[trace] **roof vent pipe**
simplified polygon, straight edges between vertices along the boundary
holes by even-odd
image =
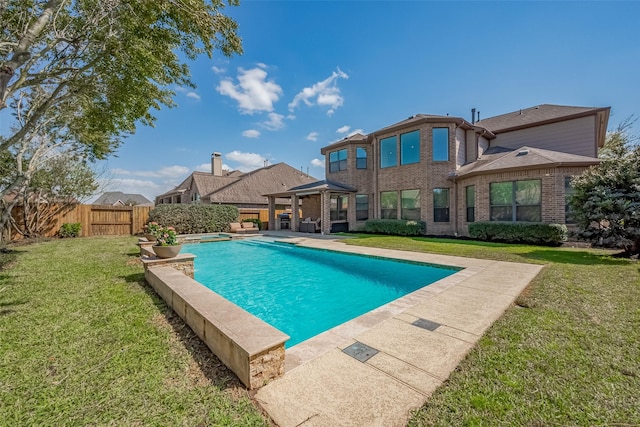
[[[472,117],[472,121],[471,121],[473,125],[475,123],[476,109],[477,108],[472,108],[471,111]]]
[[[477,111],[477,121],[479,122],[481,120],[480,117],[480,111]]]

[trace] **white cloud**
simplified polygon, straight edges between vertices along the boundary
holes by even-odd
[[[253,129],[249,129],[242,132],[242,134],[244,137],[251,138],[256,138],[260,136],[260,132],[257,130]]]
[[[216,66],[212,66],[212,71],[217,74],[223,74],[227,71],[226,70],[225,68],[221,68]]]
[[[177,178],[185,175],[190,171],[187,167],[175,165],[161,168],[157,170],[149,171],[140,170],[136,171],[132,171],[121,169],[115,168],[110,171],[115,175],[135,176],[153,178]]]
[[[306,139],[312,141],[317,141],[319,134],[318,132],[312,132],[307,135]]]
[[[313,158],[310,163],[312,164],[312,166],[324,168],[325,166],[325,162],[322,160],[317,158]]]
[[[240,165],[236,168],[243,172],[248,172],[260,168],[264,167],[265,161],[267,157],[263,155],[255,153],[247,153],[241,152],[236,150],[226,154],[225,157],[229,160],[237,163]]]
[[[196,166],[195,166],[194,170],[197,171],[202,172],[206,172],[211,173],[211,169],[212,167],[211,163],[203,163]]]
[[[350,129],[350,126],[346,125],[345,125],[336,130],[336,132],[341,134],[348,133]]]
[[[364,130],[360,128],[358,129],[354,129],[354,130],[349,132],[348,135],[349,136],[351,136],[359,133],[364,135]]]
[[[315,105],[328,106],[327,115],[331,116],[337,108],[343,105],[344,100],[337,85],[337,80],[341,78],[348,79],[348,75],[338,68],[330,77],[309,87],[304,88],[301,92],[299,92],[289,104],[289,109],[293,112],[298,105],[302,102],[309,106]]]
[[[196,92],[190,91],[191,92],[187,92],[186,95],[187,97],[192,98],[196,100],[200,100],[201,98]]]
[[[273,112],[268,114],[269,120],[262,122],[261,125],[265,128],[273,131],[281,129],[285,127],[284,121],[284,116]]]
[[[261,68],[255,68],[248,70],[239,67],[238,80],[240,84],[235,85],[231,79],[227,78],[222,80],[216,88],[218,92],[235,100],[239,103],[239,108],[242,114],[251,114],[261,111],[273,111],[273,104],[279,99],[283,92],[281,87],[272,80],[267,81],[267,72]]]

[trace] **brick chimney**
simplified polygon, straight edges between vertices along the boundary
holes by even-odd
[[[211,156],[211,171],[212,175],[217,176],[222,176],[222,157],[221,153],[217,152],[213,152]]]

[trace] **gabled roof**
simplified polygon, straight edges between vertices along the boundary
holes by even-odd
[[[250,204],[263,203],[267,203],[266,194],[282,192],[291,187],[307,184],[315,181],[316,179],[284,163],[273,164],[245,174],[235,181],[206,195],[211,203]]]
[[[606,113],[608,119],[609,107],[599,108],[554,105],[550,104],[544,104],[528,108],[481,120],[474,124],[483,127],[496,134],[548,123],[552,123],[602,113]]]
[[[181,183],[169,191],[160,195],[156,196],[156,199],[184,193],[186,191],[191,191],[195,186],[195,192],[201,195],[201,197],[213,192],[238,180],[244,174],[240,171],[238,175],[233,172],[228,172],[220,176],[214,176],[213,174],[205,172],[199,172],[195,171],[190,175]]]
[[[490,173],[494,173],[499,171],[518,170],[547,167],[570,166],[589,166],[598,164],[600,160],[596,158],[542,149],[528,147],[524,146],[517,150],[513,150],[502,147],[492,147],[483,154],[479,160],[462,167],[457,171],[456,176],[461,177],[466,177],[479,174]]]
[[[142,195],[140,194],[135,194],[125,193],[118,191],[112,192],[106,192],[96,199],[92,204],[97,205],[121,205],[125,206],[131,204],[140,205],[138,206],[149,205],[153,205],[154,203]]]

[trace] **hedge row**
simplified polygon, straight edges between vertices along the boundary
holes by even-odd
[[[149,212],[149,221],[154,221],[166,226],[173,226],[178,234],[211,233],[229,231],[229,223],[238,221],[239,213],[238,208],[234,206],[224,205],[179,204],[158,205]]]
[[[367,221],[361,231],[368,233],[407,236],[418,236],[426,234],[426,223],[423,221],[403,220],[382,219],[377,220],[371,220]]]
[[[566,226],[562,224],[530,223],[513,223],[491,222],[477,222],[469,225],[469,234],[471,238],[486,241],[494,241],[512,243],[522,243],[539,245],[558,246],[567,240],[568,231]]]

